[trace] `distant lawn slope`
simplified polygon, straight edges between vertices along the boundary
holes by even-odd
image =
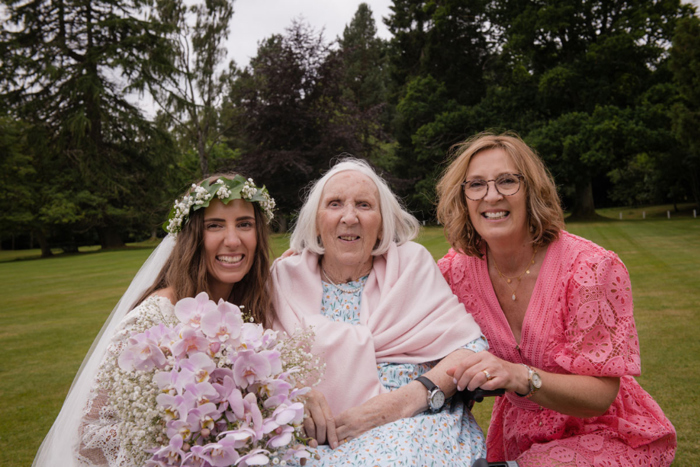
[[[38,256],[38,252],[0,252],[0,278],[2,302],[0,309],[0,395],[0,465],[9,467],[30,465],[36,451],[58,412],[74,376],[99,329],[151,249],[131,247],[123,250],[90,252],[71,255],[59,255],[51,259],[11,261],[18,257]],[[649,216],[644,220],[573,223],[566,227],[573,233],[582,236],[618,253],[630,271],[635,301],[635,313],[642,353],[643,373],[638,380],[663,408],[678,430],[679,444],[675,466],[700,465],[700,366],[697,361],[700,349],[700,220],[687,215],[666,220],[661,208],[661,215]],[[431,252],[436,259],[444,255],[448,247],[439,228],[425,228],[419,239]],[[483,428],[487,428],[491,401],[479,405],[474,412]],[[280,235],[273,237],[273,249],[277,255],[286,249],[288,238]]]

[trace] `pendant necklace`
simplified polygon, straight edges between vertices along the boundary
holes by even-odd
[[[537,253],[537,248],[535,248],[531,259],[524,272],[517,276],[509,277],[504,275],[500,270],[494,258],[493,263],[497,270],[499,277],[505,280],[507,286],[511,292],[511,297],[514,302],[516,299],[516,292],[521,282],[522,277],[530,274],[530,268],[535,262],[535,257]],[[515,288],[511,287],[512,280],[517,280],[517,284],[515,284]]]
[[[356,293],[362,289],[363,285],[361,284],[355,287],[345,288],[335,283],[329,276],[323,267],[321,267],[322,273],[327,282],[342,292],[352,294]]]

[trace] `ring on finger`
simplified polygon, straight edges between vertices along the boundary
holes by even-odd
[[[486,369],[482,370],[482,371],[485,375],[487,379],[487,381],[494,379],[494,375],[493,377]]]

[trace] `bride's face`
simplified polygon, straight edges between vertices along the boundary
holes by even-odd
[[[225,205],[219,199],[214,199],[205,210],[204,217],[204,246],[207,270],[209,277],[209,287],[215,301],[221,298],[227,299],[234,284],[242,279],[249,271],[254,260],[257,243],[254,207],[251,203],[240,199],[234,200]]]

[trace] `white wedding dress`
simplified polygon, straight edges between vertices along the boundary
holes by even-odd
[[[33,463],[33,467],[54,467],[115,466],[124,467],[129,466],[119,448],[119,440],[116,434],[115,420],[106,401],[106,396],[96,391],[96,379],[102,364],[110,353],[118,350],[119,341],[128,331],[129,324],[137,314],[156,308],[163,313],[172,313],[172,305],[167,299],[160,297],[151,297],[130,313],[135,302],[153,283],[173,250],[175,239],[169,234],[154,251],[141,268],[96,337],[73,382],[59,414],[39,449]]]

